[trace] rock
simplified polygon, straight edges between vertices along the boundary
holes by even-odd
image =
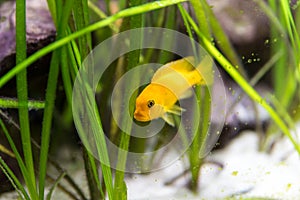
[[[34,52],[48,44],[54,41],[56,33],[55,27],[48,9],[46,1],[34,0],[26,0],[26,22],[27,28],[26,32],[27,46],[27,51],[28,55]],[[15,65],[15,26],[16,22],[15,17],[15,1],[7,1],[2,3],[0,7],[0,67],[0,75],[2,75]]]

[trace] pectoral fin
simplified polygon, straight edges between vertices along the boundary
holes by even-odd
[[[166,112],[171,113],[177,115],[179,115],[180,116],[183,111],[184,113],[185,109],[184,109],[179,106],[175,104]]]
[[[173,116],[171,114],[179,115],[180,116],[183,111],[184,113],[185,109],[184,109],[179,106],[174,104],[171,109],[168,110],[162,117],[166,123],[167,122],[170,126],[174,127],[175,126],[175,122]]]
[[[170,126],[175,127],[175,123],[174,119],[170,114],[166,113],[162,116],[162,117],[164,121],[170,125]]]

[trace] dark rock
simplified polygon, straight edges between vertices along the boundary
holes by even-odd
[[[52,19],[48,10],[46,1],[28,0],[26,3],[26,26],[27,51],[28,55],[31,54],[41,48],[50,43],[55,39],[56,31]],[[2,3],[0,7],[0,47],[0,75],[2,75],[10,69],[15,65],[15,1],[7,1]]]

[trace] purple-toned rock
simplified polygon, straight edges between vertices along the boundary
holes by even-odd
[[[27,49],[28,55],[34,52],[48,44],[54,40],[56,32],[51,16],[48,9],[46,1],[36,0],[27,0],[26,3],[26,29]],[[7,1],[2,3],[0,7],[0,72],[0,76],[9,69],[15,64],[15,27],[16,23],[15,16],[15,1]]]

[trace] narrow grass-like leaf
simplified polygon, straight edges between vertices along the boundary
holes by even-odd
[[[30,200],[30,198],[25,189],[21,183],[10,168],[9,167],[2,158],[0,155],[0,168],[1,170],[9,180],[17,192],[18,192],[19,196],[20,197],[27,200]]]
[[[193,126],[199,126],[198,129],[192,134],[195,134],[194,140],[193,140],[189,150],[189,156],[190,170],[192,178],[191,183],[191,187],[192,191],[197,192],[199,176],[201,166],[203,157],[201,155],[201,145],[204,145],[206,138],[206,132],[207,130],[203,127],[204,129],[202,130],[203,123],[205,123],[204,117],[199,122],[194,124]],[[188,17],[186,14],[186,10],[180,5],[178,5],[181,14],[184,21],[184,23],[187,29],[188,34],[191,39],[191,41],[194,53],[196,58],[198,57],[196,48],[193,43],[193,36],[191,28],[189,25],[188,21]],[[209,104],[204,106],[204,102],[202,101],[201,100],[201,89],[198,85],[195,89],[196,91],[196,95],[197,103],[200,109],[199,112],[203,111],[204,107],[206,107],[210,108]],[[196,116],[198,112],[196,110],[194,118]],[[207,114],[203,112],[203,116]],[[198,58],[196,62],[199,62]],[[203,137],[203,133],[205,134]],[[207,103],[206,100],[205,103]]]
[[[124,173],[126,166],[127,154],[128,148],[129,150],[130,134],[128,133],[122,132],[120,142],[120,147],[119,145],[120,150],[118,153],[117,170],[115,175],[114,194],[114,199],[125,200],[127,195],[126,187],[126,183],[124,181]],[[128,53],[125,57],[125,61],[127,65],[126,70],[127,71],[131,69],[136,66],[139,62],[140,54],[140,50],[136,50]],[[142,25],[142,15],[136,15],[129,18],[128,23],[124,21],[126,27],[123,28],[127,29],[140,28]],[[140,45],[142,36],[141,35],[130,35],[130,45],[138,46]],[[122,124],[128,127],[124,130],[131,130],[132,123],[131,119],[122,118]],[[143,0],[130,0],[129,3],[130,6],[136,6],[141,4]],[[130,82],[126,81],[126,87],[124,87],[124,93],[126,93],[126,88],[131,88],[131,85],[134,80],[130,80]],[[133,115],[133,108],[129,112]],[[130,107],[129,105],[122,105],[126,107],[124,108]],[[139,80],[138,76],[135,80]],[[126,102],[128,104],[131,102]],[[121,95],[127,95],[123,94]]]
[[[280,8],[278,4],[272,1],[269,2],[270,6],[267,6],[265,2],[259,1],[258,4],[267,14],[271,22],[271,35],[272,41],[277,41],[271,44],[271,53],[275,54],[279,49],[284,52],[284,56],[283,56],[275,63],[273,73],[274,87],[274,91],[275,95],[279,100],[284,107],[288,108],[295,94],[296,84],[295,78],[293,70],[294,67],[291,61],[295,59],[295,55],[293,55],[293,51],[290,44],[286,30],[288,25],[285,23],[284,16],[284,12]],[[279,19],[275,14],[280,15]],[[283,73],[286,76],[282,76]]]
[[[298,62],[299,62],[300,52],[300,37],[295,24],[292,12],[291,11],[289,2],[285,1],[280,1],[280,5],[283,12],[283,16],[287,26],[287,31],[296,57]]]
[[[68,71],[72,68],[67,64],[70,62],[66,62],[69,60],[68,53],[68,46],[63,46],[61,52],[61,71],[64,87],[65,92],[67,101],[70,106],[72,102],[72,83],[70,75],[70,71]],[[70,55],[73,56],[73,54]]]
[[[53,21],[56,27],[58,27],[57,19],[58,19],[57,15],[56,2],[55,0],[47,0],[48,7],[50,11]]]
[[[97,188],[100,193],[100,195],[96,198],[104,198],[105,196],[105,195],[102,189],[100,179],[99,180],[98,166],[95,159],[91,153],[89,151],[88,153],[88,157],[91,157],[89,158],[91,167],[90,168],[92,171],[92,173],[94,177],[95,184]],[[112,177],[111,178],[112,180]]]
[[[99,8],[90,0],[88,2],[88,4],[89,8],[96,13],[99,17],[101,19],[107,18],[107,15]],[[113,23],[112,23],[108,25],[114,33],[118,33],[119,32],[119,28]]]
[[[61,54],[61,49],[57,49],[59,50],[54,51],[51,58],[50,67],[47,85],[45,101],[45,107],[44,111],[42,128],[41,139],[40,161],[39,166],[39,199],[42,200],[44,199],[45,177],[46,177],[47,165],[48,153],[50,140],[50,136],[54,106],[56,95],[56,90],[57,82],[59,71],[60,58]],[[57,28],[57,39],[61,38],[64,35],[71,10],[72,6],[72,0],[67,0],[64,7],[64,11],[59,20],[59,24]]]
[[[98,171],[96,167],[95,160],[95,159],[85,147],[82,151],[85,169],[86,178],[88,183],[88,187],[90,195],[90,199],[92,200],[103,199],[103,196],[101,192],[101,188],[100,184]]]
[[[58,178],[57,178],[52,186],[49,191],[46,197],[47,200],[51,200],[52,195],[55,189],[58,185],[61,180],[66,174],[65,173],[61,173]]]
[[[27,77],[27,73],[26,69],[24,69],[18,73],[16,78],[17,80],[17,93],[19,104],[19,119],[21,136],[23,152],[24,154],[25,164],[28,171],[28,176],[26,180],[30,179],[34,184],[28,184],[28,189],[32,198],[36,198],[37,194],[36,188],[36,184],[34,168],[33,159],[32,149],[30,139],[31,135],[30,132],[30,128],[28,108],[28,98]],[[18,64],[25,60],[27,55],[26,28],[26,0],[17,0],[16,3],[16,64]]]
[[[209,25],[211,29],[211,34],[214,35],[216,43],[223,53],[234,66],[239,66],[238,70],[244,77],[248,77],[247,76],[244,69],[241,65],[240,59],[239,59],[237,54],[234,49],[229,40],[223,29],[218,21],[211,8],[206,0],[201,0],[204,9],[207,17],[208,18],[207,23],[209,23]]]
[[[85,169],[89,187],[90,195],[92,200],[97,199],[103,198],[103,194],[101,190],[101,187],[97,167],[95,162],[95,158],[85,149],[83,149],[83,154],[85,166]],[[73,16],[76,29],[76,30],[80,30],[84,28],[89,25],[89,21],[87,1],[76,0],[74,1]],[[78,46],[79,54],[81,58],[85,58],[87,56],[89,52],[92,48],[91,41],[91,37],[90,33],[78,38],[77,44],[78,42]],[[77,58],[77,60],[81,63],[82,61]]]
[[[73,11],[73,16],[76,29],[76,30],[80,30],[85,28],[89,23],[88,8],[87,4],[87,0],[76,0],[72,2],[74,3]],[[78,39],[78,45],[80,52],[82,58],[85,58],[88,54],[91,49],[91,36],[90,34],[86,34]]]
[[[1,152],[8,155],[13,158],[15,158],[15,156],[13,152],[12,152],[4,146],[1,144],[0,145],[0,152]]]
[[[22,106],[24,105],[19,105],[19,101],[17,99],[9,98],[0,98],[0,108],[17,108]],[[46,104],[42,101],[41,101],[30,100],[29,99],[27,107],[26,105],[25,108],[32,109],[43,109],[45,105]]]
[[[102,131],[101,132],[94,135],[97,147],[98,153],[98,155],[102,157],[101,159],[103,162],[102,164],[101,162],[101,167],[104,180],[109,200],[114,200],[113,197],[114,196],[113,192],[112,173],[110,167],[105,164],[105,163],[109,163],[108,151],[107,150],[104,132]],[[101,127],[102,127],[102,125],[99,114],[97,106],[95,104],[94,113],[96,113],[96,116],[93,116],[96,118],[97,124],[98,127],[94,127],[98,130],[103,130]]]
[[[191,4],[195,13],[196,19],[198,23],[199,27],[201,27],[201,30],[205,37],[210,38],[211,34],[209,25],[207,16],[206,15],[205,11],[204,6],[200,0],[190,0]]]
[[[24,178],[26,184],[28,188],[34,188],[34,186],[35,180],[32,180],[29,175],[28,170],[25,165],[22,158],[19,153],[15,145],[13,140],[10,135],[2,120],[0,119],[0,126],[7,139],[14,154],[18,163],[18,165]],[[36,191],[32,191],[33,193],[30,193],[31,200],[33,198],[38,199],[37,194],[34,193]],[[6,169],[7,171],[12,178],[13,178],[14,174],[11,174],[7,168]],[[22,192],[22,188],[18,188],[21,190]],[[31,195],[33,194],[37,195],[35,196]],[[15,183],[17,184],[16,180]]]
[[[46,177],[47,163],[48,154],[50,139],[50,132],[52,123],[52,119],[56,94],[56,89],[57,81],[59,70],[59,65],[60,51],[56,50],[53,54],[52,56],[48,80],[46,93],[45,106],[43,119],[41,139],[40,163],[39,180],[39,198],[40,200],[44,199],[45,177]]]

